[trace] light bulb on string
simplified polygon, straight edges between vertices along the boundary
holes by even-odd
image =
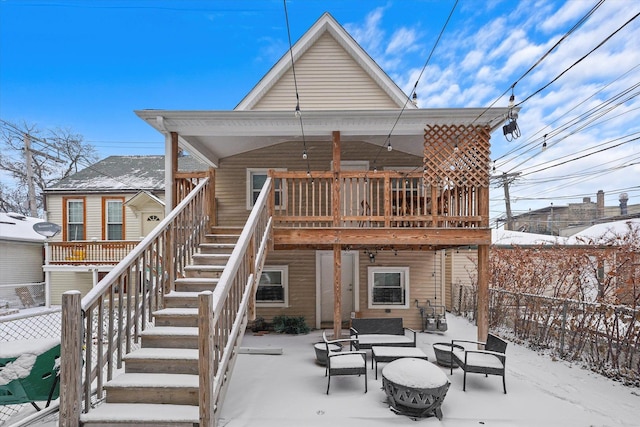
[[[545,151],[547,148],[547,144],[546,139],[548,134],[545,134],[544,136],[544,140],[542,146],[542,151]]]
[[[302,157],[305,161],[308,157],[306,149],[303,152]]]

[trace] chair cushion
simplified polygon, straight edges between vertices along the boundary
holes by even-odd
[[[471,352],[467,354],[467,366],[473,366],[482,367],[498,369],[503,369],[504,366],[501,360],[495,355],[482,353]],[[465,359],[465,351],[457,349],[458,350],[454,349],[454,356],[464,363]]]
[[[360,368],[365,366],[365,361],[364,357],[360,354],[353,354],[337,353],[335,354],[330,354],[330,365],[331,369],[343,369]]]
[[[409,337],[404,335],[384,334],[360,334],[356,337],[358,338],[360,344],[371,345],[378,345],[382,346],[392,344],[413,344],[413,339]],[[356,338],[354,334],[351,338]]]

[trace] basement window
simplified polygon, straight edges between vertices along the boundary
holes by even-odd
[[[265,266],[261,274],[256,295],[256,303],[262,307],[288,307],[288,265],[272,265],[270,266]]]
[[[409,308],[409,267],[368,267],[369,308],[381,308],[385,309],[394,308]]]

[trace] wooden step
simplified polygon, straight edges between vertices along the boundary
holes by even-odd
[[[140,333],[143,348],[187,348],[198,349],[198,327],[183,327],[161,326],[156,326],[147,329]]]
[[[165,307],[170,308],[179,308],[198,307],[198,292],[186,292],[172,291],[164,296]]]
[[[104,403],[92,409],[89,413],[81,414],[80,418],[82,426],[93,427],[122,426],[129,426],[134,425],[138,427],[192,427],[199,424],[199,410],[198,406],[191,405],[145,404],[109,403]]]
[[[230,254],[224,254],[198,253],[193,255],[192,259],[193,261],[193,265],[226,265],[230,258]]]
[[[198,349],[156,348],[141,348],[124,356],[125,368],[125,373],[157,373],[198,375]]]
[[[203,243],[236,243],[240,235],[240,230],[237,234],[231,233],[232,234],[227,233],[209,234],[205,235]]]
[[[183,374],[126,373],[125,373],[107,382],[104,387],[106,392],[106,403],[142,403],[161,404],[198,405],[199,385],[199,375]]]
[[[177,308],[171,307],[152,312],[157,326],[189,327],[198,327],[198,309],[191,307]]]
[[[221,253],[231,254],[236,245],[235,243],[201,243],[198,247],[199,251],[204,254],[211,253],[218,253],[223,254]]]
[[[175,285],[176,291],[181,292],[200,292],[208,290],[213,291],[219,280],[218,278],[194,277],[189,277],[185,278],[179,278],[175,280]]]
[[[186,265],[184,270],[186,277],[219,278],[224,270],[225,265]]]

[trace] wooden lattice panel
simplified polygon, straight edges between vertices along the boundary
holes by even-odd
[[[430,185],[463,186],[477,186],[488,187],[489,183],[490,159],[490,137],[489,128],[485,126],[461,125],[426,125],[424,133],[424,176],[426,183]]]

